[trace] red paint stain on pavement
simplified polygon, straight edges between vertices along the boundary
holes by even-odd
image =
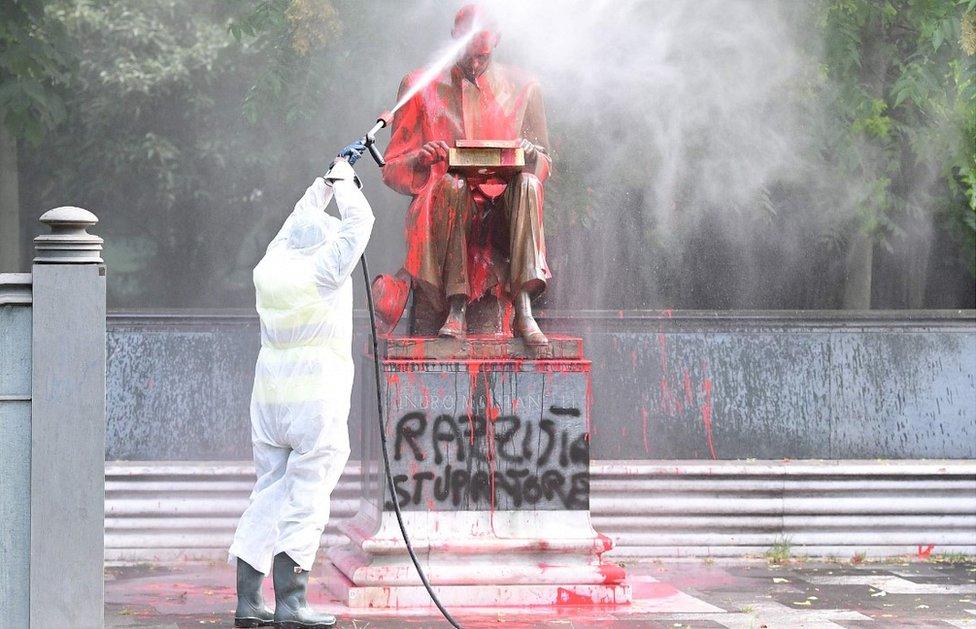
[[[638,582],[631,582],[632,594],[634,599],[644,599],[665,598],[682,593],[670,583],[660,582]]]

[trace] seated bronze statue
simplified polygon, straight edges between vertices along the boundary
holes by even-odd
[[[386,185],[413,198],[406,216],[407,253],[400,278],[408,278],[414,291],[413,334],[422,333],[424,319],[436,321],[434,328],[441,336],[463,338],[469,330],[470,306],[494,299],[497,315],[492,322],[477,331],[502,334],[512,331],[514,308],[514,330],[532,347],[549,344],[532,315],[531,300],[545,290],[550,274],[546,261],[543,222],[543,187],[551,168],[544,106],[538,82],[523,72],[491,61],[501,34],[478,7],[467,6],[458,11],[452,33],[456,40],[477,29],[456,64],[443,71],[398,110],[393,120],[383,176]],[[398,99],[408,92],[424,69],[409,73],[400,84]]]

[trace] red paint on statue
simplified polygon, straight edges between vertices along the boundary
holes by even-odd
[[[397,111],[391,126],[391,138],[385,156],[387,164],[382,171],[383,181],[396,191],[413,197],[405,222],[407,248],[404,269],[418,279],[428,251],[435,244],[429,242],[436,194],[447,171],[447,162],[441,159],[432,164],[425,164],[421,158],[421,149],[427,142],[443,142],[452,148],[458,139],[509,140],[525,139],[547,147],[548,139],[541,93],[536,80],[521,71],[489,61],[496,40],[494,33],[484,32],[474,37],[460,63],[446,69],[424,86]],[[492,238],[472,238],[469,244],[468,276],[472,299],[476,299],[495,283],[492,260]],[[497,196],[505,189],[506,181],[470,182],[483,196],[479,207],[484,205],[484,199]],[[421,79],[425,69],[418,69],[406,76],[401,83],[397,100],[403,98]],[[544,183],[549,174],[550,158],[541,152],[530,171]],[[488,65],[480,75],[473,78],[468,64],[473,54],[488,55]],[[472,225],[472,233],[477,232],[477,225]],[[497,220],[487,228],[495,229]],[[481,211],[473,218],[481,220]]]
[[[513,335],[512,329],[512,325],[514,313],[514,308],[513,303],[509,300],[504,300],[503,302],[504,306],[502,316],[502,324],[501,329],[504,336],[509,337]]]

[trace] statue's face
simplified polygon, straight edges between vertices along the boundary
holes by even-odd
[[[458,65],[468,78],[475,79],[483,74],[489,66],[494,49],[498,42],[498,34],[490,31],[482,31],[473,37],[460,60]]]

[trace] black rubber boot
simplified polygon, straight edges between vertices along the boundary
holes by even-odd
[[[255,569],[246,562],[237,558],[237,594],[238,600],[235,615],[234,627],[247,628],[270,626],[274,625],[274,613],[265,605],[261,592],[261,587],[264,575]]]
[[[272,572],[276,604],[274,616],[275,626],[280,629],[324,629],[334,626],[336,622],[335,616],[315,612],[308,604],[306,596],[309,576],[309,572],[303,570],[285,553],[279,553],[274,559]]]

